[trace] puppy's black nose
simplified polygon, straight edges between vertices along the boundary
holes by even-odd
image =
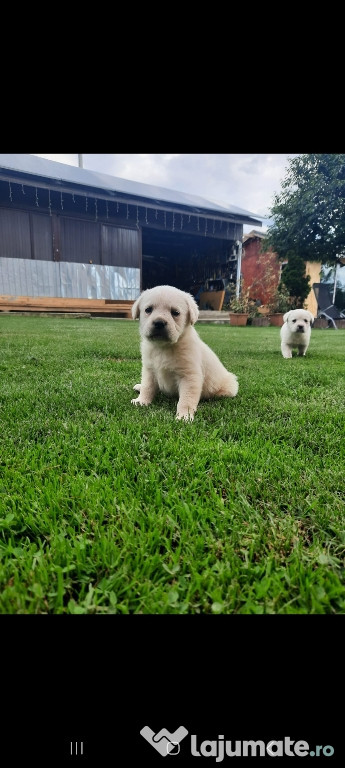
[[[303,331],[304,330],[304,326],[302,325],[298,325],[298,329],[299,331]]]
[[[153,324],[156,329],[159,330],[163,329],[167,324],[167,322],[162,320],[156,320],[158,321],[154,321]]]

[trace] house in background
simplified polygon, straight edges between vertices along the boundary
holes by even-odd
[[[321,262],[311,262],[307,261],[306,264],[306,275],[310,275],[310,285],[312,289],[313,283],[317,284],[320,282]],[[305,304],[307,309],[312,312],[312,313],[316,319],[318,312],[318,305],[315,293],[311,290],[306,300]]]
[[[249,294],[251,299],[260,301],[261,305],[268,305],[272,299],[280,281],[281,273],[281,266],[275,254],[270,251],[265,253],[261,252],[262,241],[266,235],[255,230],[254,230],[243,236],[241,273],[243,281],[243,292],[249,290]]]
[[[129,315],[131,305],[143,289],[162,284],[170,284],[197,295],[201,287],[220,278],[224,284],[238,282],[244,225],[262,226],[262,222],[249,212],[232,205],[222,205],[200,197],[91,171],[24,154],[1,154],[0,159],[0,310],[41,309]]]
[[[281,278],[281,273],[284,266],[284,262],[279,262],[276,254],[273,251],[261,252],[262,242],[266,234],[254,230],[243,236],[241,273],[243,280],[243,291],[249,290],[249,294],[251,299],[260,301],[262,306],[267,306],[272,300]],[[321,263],[306,261],[306,275],[310,275],[310,286],[320,282],[320,277]],[[311,290],[305,303],[306,308],[316,317],[318,309],[314,291]]]

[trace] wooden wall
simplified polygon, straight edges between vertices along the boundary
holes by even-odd
[[[141,267],[141,229],[116,227],[99,222],[95,222],[53,214],[49,215],[31,212],[0,208],[0,257],[63,261],[120,266]]]

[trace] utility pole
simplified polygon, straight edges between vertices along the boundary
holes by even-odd
[[[82,154],[78,154],[78,163],[79,167],[83,168],[83,156]]]
[[[335,299],[337,283],[338,264],[338,263],[335,264],[334,273],[334,281],[333,292],[332,303],[334,306],[335,302]]]
[[[241,277],[242,255],[242,242],[238,240],[236,241],[237,259],[237,266],[236,285],[235,294],[236,298],[239,298],[241,282]]]

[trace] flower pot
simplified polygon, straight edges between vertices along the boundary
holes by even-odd
[[[281,327],[283,324],[283,313],[277,313],[269,315],[270,323],[270,325]]]
[[[257,327],[265,327],[269,326],[270,322],[269,317],[264,315],[260,317],[256,317],[252,318],[252,326]]]
[[[235,313],[229,312],[230,325],[233,326],[245,326],[247,325],[247,321],[249,316],[248,313]]]
[[[323,329],[327,329],[328,327],[328,320],[325,318],[320,318],[322,317],[314,319],[313,328]]]

